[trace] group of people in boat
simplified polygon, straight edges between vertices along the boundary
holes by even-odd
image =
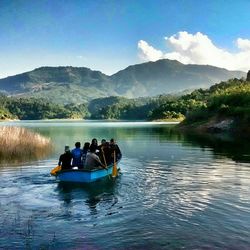
[[[62,170],[69,169],[76,167],[79,169],[93,169],[101,167],[107,168],[107,166],[121,158],[122,155],[119,147],[113,138],[108,142],[105,138],[101,140],[101,144],[99,146],[97,139],[93,138],[91,142],[85,142],[83,148],[81,148],[81,142],[75,142],[75,148],[71,151],[69,146],[65,146],[65,152],[60,156],[58,164]]]

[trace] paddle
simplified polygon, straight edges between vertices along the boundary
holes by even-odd
[[[107,168],[107,166],[106,159],[104,154],[103,147],[101,147],[102,154],[104,163],[106,168]]]
[[[103,147],[101,147],[101,148],[103,159],[105,166],[106,170],[108,170],[105,156],[103,149]]]
[[[114,150],[114,163],[112,171],[112,176],[114,179],[117,175],[117,170],[116,159],[116,155]]]
[[[102,154],[105,166],[106,171],[107,169],[107,175],[108,173],[108,169],[105,156],[103,149],[103,147],[101,147]],[[109,177],[110,179],[110,176]]]
[[[59,172],[61,170],[61,166],[57,165],[59,166],[57,166],[53,169],[51,170],[50,174],[52,175],[56,175],[58,171]]]

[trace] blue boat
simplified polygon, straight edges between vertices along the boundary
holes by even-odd
[[[56,177],[59,181],[64,182],[84,183],[87,183],[94,182],[101,179],[112,175],[114,164],[111,164],[107,166],[107,169],[102,168],[88,169],[70,169],[57,171],[55,174]],[[121,160],[119,158],[119,160],[116,164]]]

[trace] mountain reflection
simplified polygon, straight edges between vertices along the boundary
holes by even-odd
[[[250,143],[247,139],[240,137],[234,137],[230,135],[208,134],[201,134],[187,133],[184,135],[185,140],[184,145],[187,143],[191,144],[193,146],[198,146],[205,150],[206,148],[210,148],[214,154],[216,158],[219,158],[223,156],[230,158],[236,162],[250,162]]]
[[[229,135],[186,133],[176,130],[174,125],[133,122],[117,122],[65,121],[33,121],[32,123],[28,122],[21,122],[11,123],[14,125],[29,127],[33,130],[51,138],[55,146],[54,157],[57,157],[63,150],[63,145],[70,145],[72,148],[77,140],[83,143],[86,141],[91,141],[92,138],[96,138],[100,141],[103,137],[108,140],[111,138],[116,138],[119,144],[124,149],[129,153],[130,150],[139,155],[149,151],[154,147],[159,149],[159,143],[179,143],[185,147],[199,147],[204,150],[211,150],[215,158],[222,157],[226,157],[232,159],[237,162],[250,162],[250,143],[244,138],[240,137],[236,138]],[[152,153],[149,157],[156,157]],[[153,152],[157,155],[157,151]]]

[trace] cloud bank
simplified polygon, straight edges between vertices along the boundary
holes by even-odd
[[[198,32],[195,34],[191,34],[185,31],[181,31],[174,35],[169,37],[164,38],[170,51],[171,52],[166,53],[151,46],[145,41],[141,40],[138,42],[139,56],[143,61],[155,61],[161,59],[166,59],[177,60],[185,64],[196,64],[211,65],[224,68],[231,70],[239,70],[248,71],[250,68],[250,39],[245,39],[239,38],[234,42],[239,51],[232,53],[216,46],[211,40],[208,36]]]

